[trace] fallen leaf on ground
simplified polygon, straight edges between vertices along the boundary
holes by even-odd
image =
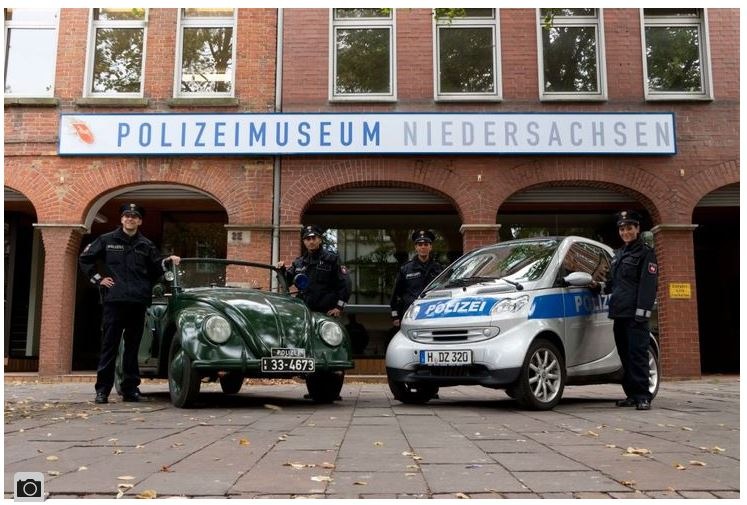
[[[618,447],[614,444],[606,444],[605,447],[610,448],[615,448]]]
[[[247,446],[250,445],[250,441],[249,440],[245,438],[241,438],[240,440],[239,438],[239,445]]]
[[[161,472],[173,472],[173,470],[171,470],[169,465],[162,465],[160,471]]]
[[[593,431],[589,430],[586,434],[593,437],[599,437],[599,434]]]
[[[51,476],[59,476],[60,474],[60,472],[59,471],[51,470],[46,472],[48,473],[47,474]]]
[[[318,482],[330,482],[333,480],[332,477],[328,476],[311,476],[310,480]]]
[[[288,462],[283,464],[283,466],[289,466],[293,468],[294,469],[301,469],[307,467],[313,467],[316,465],[314,464],[309,464],[290,462]]]
[[[690,460],[689,463],[690,465],[697,466],[707,466],[705,462],[703,462],[695,460]]]
[[[264,404],[264,408],[272,410],[278,411],[282,410],[282,407],[276,405],[270,404]]]
[[[651,454],[651,450],[644,448],[638,448],[628,447],[626,450],[625,454],[628,455],[647,455]]]
[[[278,437],[278,441],[286,441],[288,437],[286,436],[288,435],[282,435]]]
[[[124,451],[120,449],[115,449],[112,453],[116,455],[123,454]]]
[[[622,483],[621,484],[628,487],[632,487],[635,486],[636,482],[637,481],[631,480],[624,480],[620,482]]]
[[[134,480],[135,478],[134,476],[126,475],[122,476],[118,476],[117,479],[120,480]]]
[[[368,484],[367,482],[363,481],[356,481],[352,484],[355,485],[364,486]]]
[[[455,496],[460,499],[470,499],[470,497],[464,493],[460,492],[456,493],[455,492]]]
[[[693,431],[693,429],[689,427],[685,426],[684,425],[681,429],[685,431]]]
[[[726,450],[717,446],[714,446],[711,450],[711,452],[715,453],[719,453],[727,451]]]
[[[175,443],[170,446],[173,448],[180,447],[184,445],[184,443],[178,442]]]
[[[156,491],[151,489],[147,489],[136,495],[136,498],[141,499],[153,499],[157,497],[157,493]]]
[[[328,462],[324,462],[319,465],[320,466],[323,468],[331,469],[335,468],[335,464]]]
[[[410,464],[412,465],[407,465],[406,469],[417,469],[421,468],[419,466],[415,464]]]
[[[77,471],[84,471],[89,469],[85,466],[80,466]]]
[[[680,470],[685,470],[686,468],[685,466],[679,463],[675,463],[672,465],[675,469]]]
[[[46,460],[51,461],[56,461],[60,458],[59,457],[54,455],[51,455],[46,457]]]
[[[380,447],[384,445],[383,442],[377,441],[372,444],[377,447]]]

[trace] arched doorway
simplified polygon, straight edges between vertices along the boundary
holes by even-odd
[[[694,242],[701,366],[701,373],[739,373],[739,300],[740,294],[739,273],[739,184],[733,184],[718,189],[706,195],[694,208],[692,223],[698,226],[694,231]]]
[[[43,276],[44,252],[39,232],[33,226],[37,221],[36,210],[28,198],[18,191],[5,187],[4,192],[4,219],[5,241],[4,288],[5,297],[4,312],[5,372],[34,371],[38,370],[39,337],[41,297],[41,287]]]
[[[310,203],[302,218],[303,224],[315,224],[327,230],[327,242],[335,249],[351,273],[352,294],[345,312],[345,323],[349,325],[352,318],[357,324],[349,327],[354,346],[354,357],[356,361],[356,373],[383,373],[383,358],[389,340],[396,330],[392,327],[389,303],[398,266],[413,257],[414,249],[410,237],[414,230],[424,228],[432,229],[437,236],[433,250],[438,260],[445,265],[462,255],[461,220],[453,204],[443,196],[418,188],[376,186],[347,188],[324,194]]]
[[[113,230],[120,225],[119,207],[125,203],[134,202],[144,207],[146,212],[140,231],[155,243],[163,255],[174,253],[184,257],[226,257],[227,243],[227,234],[225,226],[228,222],[227,214],[221,204],[205,193],[193,189],[175,185],[149,185],[145,186],[123,188],[106,195],[93,205],[86,222],[90,227],[91,233],[84,236],[81,242],[81,250],[98,236]],[[77,286],[73,346],[73,370],[88,370],[96,368],[100,344],[101,324],[101,313],[97,291],[80,274]]]

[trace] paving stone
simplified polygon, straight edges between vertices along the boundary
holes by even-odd
[[[649,491],[645,493],[648,497],[652,498],[661,499],[682,499],[682,495],[681,497],[676,491],[667,490],[663,491]]]
[[[633,492],[613,492],[609,493],[610,497],[617,499],[648,499],[649,497],[643,493],[639,491],[635,491]]]
[[[523,438],[516,439],[486,440],[478,440],[474,442],[477,446],[487,453],[537,453],[542,454],[551,451],[547,447],[532,440]]]
[[[574,498],[581,499],[611,499],[610,495],[606,493],[596,492],[578,492],[574,494]]]
[[[432,493],[455,493],[460,492],[464,493],[481,492],[516,492],[529,491],[513,475],[497,464],[489,464],[468,468],[464,465],[444,464],[423,464],[421,470]]]
[[[560,492],[581,492],[596,491],[607,492],[628,490],[624,486],[600,473],[595,471],[546,472],[516,472],[512,474],[530,490],[537,493]]]
[[[349,472],[335,471],[334,478],[327,488],[327,495],[331,498],[336,498],[340,495],[361,494],[411,494],[426,493],[428,490],[422,474],[410,472]]]
[[[466,465],[473,464],[490,464],[494,463],[493,459],[471,443],[468,445],[456,448],[449,448],[448,452],[440,448],[431,448],[429,447],[417,449],[417,455],[423,459],[419,461],[421,464],[442,463],[454,463],[452,464],[462,463]]]
[[[694,499],[711,499],[715,498],[715,495],[709,492],[703,491],[679,491],[679,493],[683,498]]]
[[[716,497],[724,499],[739,499],[740,495],[740,493],[735,491],[713,491],[713,493]]]
[[[538,499],[543,498],[539,495],[534,493],[503,493],[501,498],[510,499]],[[489,498],[489,496],[475,494],[470,497],[472,498]]]
[[[319,481],[312,480],[312,477],[330,477],[334,469],[322,467],[323,463],[333,463],[336,457],[335,452],[297,450],[299,451],[284,451],[270,452],[248,471],[237,480],[231,491],[240,493],[287,494],[324,494],[329,483],[323,480]],[[297,463],[305,465],[315,465],[297,468],[287,465],[290,463]]]
[[[517,471],[564,471],[575,470],[584,471],[592,469],[563,456],[549,451],[545,453],[492,453],[491,455],[494,460],[508,470],[512,472]]]

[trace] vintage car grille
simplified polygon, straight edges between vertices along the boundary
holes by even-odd
[[[441,377],[449,377],[476,378],[485,377],[489,374],[487,368],[483,365],[474,365],[452,366],[420,366],[416,367],[416,375],[420,376]]]
[[[457,343],[482,341],[496,336],[499,332],[499,328],[493,327],[471,327],[467,328],[462,327],[458,328],[420,329],[409,330],[408,334],[411,340],[423,343],[444,343],[453,342]]]

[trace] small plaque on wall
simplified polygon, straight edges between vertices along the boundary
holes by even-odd
[[[234,229],[227,232],[227,240],[228,244],[238,245],[239,244],[249,244],[251,240],[251,230],[238,230]]]
[[[691,283],[669,283],[669,297],[672,299],[691,299]]]

